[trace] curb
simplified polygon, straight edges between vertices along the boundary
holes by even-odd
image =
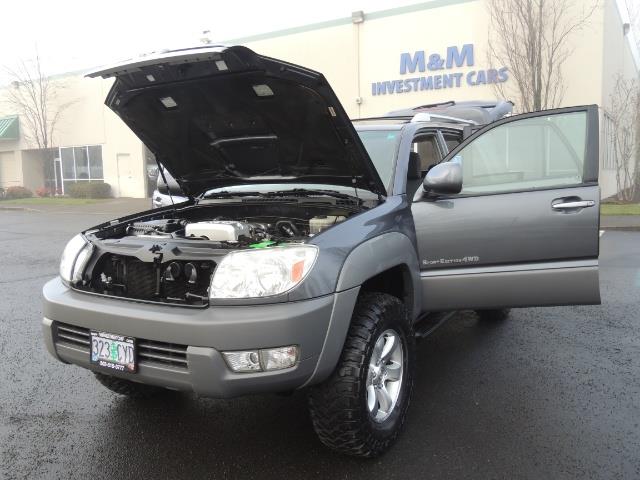
[[[612,226],[606,227],[601,225],[600,228],[601,230],[610,231],[640,231],[640,226]]]
[[[0,210],[17,211],[39,211],[28,207],[14,206],[0,206]]]

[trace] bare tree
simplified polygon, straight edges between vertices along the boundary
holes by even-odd
[[[508,83],[499,83],[493,84],[497,94],[504,98],[509,98],[515,101],[518,108],[521,112],[535,111],[559,106],[565,92],[562,68],[563,64],[572,52],[569,36],[585,27],[597,7],[597,3],[588,3],[583,0],[487,0],[490,17],[488,56],[489,63],[507,66],[515,83],[515,89]]]
[[[40,57],[36,52],[35,58],[29,61],[25,60],[19,61],[15,67],[4,67],[10,83],[4,93],[4,101],[12,111],[20,116],[23,136],[28,147],[40,150],[45,179],[51,179],[53,175],[53,164],[54,153],[51,148],[55,147],[54,139],[59,121],[64,111],[72,105],[74,101],[61,102],[59,97],[64,85],[45,74]]]
[[[637,78],[626,79],[619,73],[616,78],[614,90],[610,97],[610,105],[612,128],[609,134],[611,138],[605,140],[613,144],[613,160],[615,165],[618,201],[633,201],[640,190],[640,159],[636,149],[638,138],[638,123],[640,119],[640,111],[638,107],[640,100],[640,89]]]

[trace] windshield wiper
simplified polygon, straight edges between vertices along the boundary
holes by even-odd
[[[264,193],[255,191],[249,192],[243,192],[245,191],[237,192],[231,192],[224,190],[225,191],[210,192],[205,194],[200,198],[206,199],[227,198],[242,197],[253,196],[264,197],[265,195]]]
[[[356,199],[360,200],[358,197],[333,190],[317,189],[312,189],[296,188],[297,189],[270,192],[263,194],[266,196],[291,196],[300,197],[323,196],[327,196],[342,199]]]

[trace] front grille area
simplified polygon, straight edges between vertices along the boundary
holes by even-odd
[[[137,362],[141,366],[169,366],[173,368],[188,370],[187,351],[187,346],[177,344],[141,339],[136,339]],[[59,345],[71,347],[77,350],[85,351],[88,359],[90,348],[90,330],[86,328],[56,322],[54,333],[56,346]]]
[[[166,262],[144,262],[134,257],[123,255],[105,254],[95,264],[90,275],[90,281],[84,285],[76,285],[78,289],[106,295],[145,301],[177,304],[191,306],[206,306],[208,302],[208,290],[212,273],[215,267],[215,263],[211,261],[181,260]]]

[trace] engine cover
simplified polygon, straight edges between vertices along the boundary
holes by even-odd
[[[216,221],[209,221],[190,223],[185,226],[185,233],[186,237],[195,237],[206,238],[212,241],[222,241],[237,242],[240,237],[252,238],[252,228],[248,223],[236,221]]]

